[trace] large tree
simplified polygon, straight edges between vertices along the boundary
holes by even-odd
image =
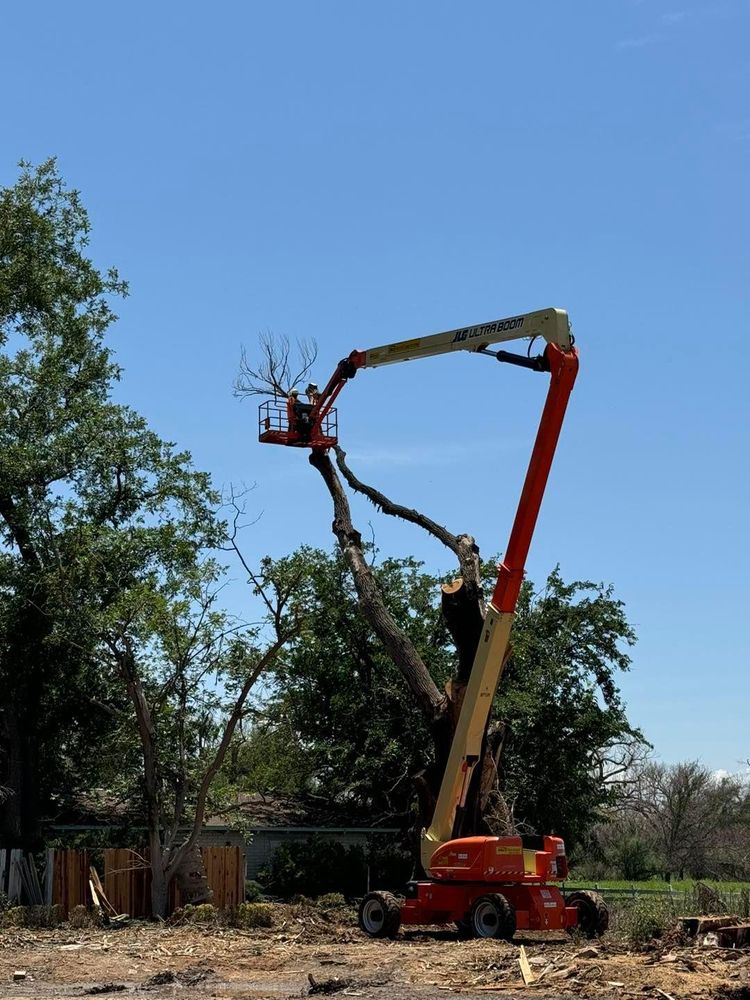
[[[280,562],[303,572],[312,590],[309,624],[274,668],[271,699],[256,713],[255,722],[235,748],[228,773],[233,782],[263,793],[278,791],[311,794],[350,821],[413,828],[424,821],[415,806],[414,789],[430,782],[439,762],[432,747],[430,726],[375,630],[363,617],[345,555],[305,547]],[[529,581],[523,587],[513,639],[513,652],[494,706],[499,787],[520,830],[556,830],[574,844],[617,793],[606,758],[622,744],[641,737],[628,723],[615,683],[617,671],[628,666],[621,645],[633,640],[622,606],[609,588],[584,582],[565,583],[556,570],[538,592]],[[455,676],[459,656],[443,618],[439,587],[444,581],[411,558],[378,558],[374,551],[366,550],[369,569],[398,627],[407,630],[420,656],[429,663],[436,686],[443,687]],[[269,766],[262,751],[270,744],[281,748],[281,766]],[[490,563],[482,568],[484,577],[494,572]]]
[[[120,374],[104,338],[115,317],[109,301],[128,290],[115,270],[99,271],[86,254],[90,222],[77,192],[66,188],[52,159],[35,169],[24,163],[17,184],[0,190],[0,709],[0,783],[8,788],[0,822],[2,842],[33,846],[40,841],[43,818],[53,815],[60,797],[75,789],[90,767],[91,748],[111,722],[93,707],[115,697],[109,676],[99,668],[100,611],[117,600],[120,591],[143,579],[150,560],[191,563],[197,550],[214,543],[221,533],[214,511],[217,501],[207,476],[192,469],[190,457],[161,440],[134,411],[113,401],[112,389]]]
[[[102,669],[109,672],[113,689],[126,691],[128,705],[115,702],[101,706],[118,720],[118,726],[101,748],[110,753],[119,749],[123,758],[132,755],[133,733],[137,733],[137,765],[110,784],[117,785],[137,775],[137,788],[124,789],[126,795],[140,792],[144,806],[151,872],[151,900],[153,916],[167,916],[169,883],[176,877],[190,901],[206,897],[211,888],[193,874],[203,872],[196,845],[212,800],[212,787],[244,714],[248,698],[261,676],[275,661],[286,642],[299,632],[304,620],[304,584],[297,577],[274,575],[270,566],[250,574],[253,586],[266,611],[261,622],[251,626],[227,613],[219,604],[223,569],[210,557],[182,567],[178,575],[157,563],[139,585],[123,588],[115,601],[103,609],[99,620]]]
[[[428,731],[431,751],[424,755],[431,761],[415,778],[420,800],[420,824],[429,825],[484,621],[486,611],[479,549],[471,533],[451,531],[425,514],[391,498],[373,486],[360,480],[349,465],[342,447],[334,447],[335,463],[327,449],[313,448],[308,459],[320,475],[333,504],[333,532],[352,579],[360,614],[375,635],[391,664],[398,670]],[[456,653],[449,679],[441,676],[441,659],[420,645],[413,620],[401,621],[389,602],[388,594],[368,560],[361,535],[353,523],[346,487],[367,497],[383,513],[404,520],[433,536],[455,555],[458,576],[442,584],[440,613]],[[504,752],[511,752],[507,722],[497,718],[486,726],[480,762],[473,770],[466,806],[457,820],[454,836],[485,832],[506,834],[516,829],[518,813],[500,789],[498,765]],[[619,616],[619,633],[596,654],[588,655],[584,647],[590,639],[589,633],[572,638],[583,646],[573,652],[565,645],[566,633],[562,632],[558,652],[565,654],[563,669],[571,670],[575,689],[593,706],[598,696],[619,722],[613,726],[623,732],[628,729],[611,670],[626,669],[629,661],[617,642],[631,643],[634,637],[618,604],[609,597]],[[288,342],[275,343],[267,338],[261,343],[260,364],[251,364],[245,354],[235,389],[241,395],[283,394],[306,377],[315,354],[309,348],[301,352],[300,373],[292,378]],[[538,773],[543,774],[541,760],[555,753],[555,734],[551,731],[536,749],[540,757]],[[575,770],[580,776],[586,766],[595,767],[590,739],[580,745],[581,766]],[[568,605],[579,590],[591,589],[591,584],[572,584],[567,596]],[[551,577],[547,589],[564,588],[557,577]],[[558,671],[551,689],[565,691]],[[560,830],[570,830],[570,823],[561,821]],[[570,623],[562,620],[556,624],[564,630]],[[541,818],[538,811],[533,816],[535,826]],[[343,361],[343,374],[352,375]],[[554,821],[548,813],[545,826]],[[606,742],[608,734],[597,732]],[[548,721],[560,724],[560,717]],[[509,789],[517,801],[516,789]],[[549,795],[550,807],[556,795]],[[589,796],[583,792],[581,803]]]

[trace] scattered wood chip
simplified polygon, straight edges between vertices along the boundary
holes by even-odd
[[[525,947],[521,944],[518,960],[525,986],[530,986],[534,981],[534,977],[526,954]]]
[[[13,981],[16,982],[24,981],[27,977],[27,972],[24,970],[15,970],[13,974]]]
[[[671,995],[657,987],[654,987],[655,992],[667,1000],[675,1000],[675,998]]]
[[[576,954],[576,958],[589,959],[594,959],[600,956],[599,949],[593,946],[589,946],[579,950]]]
[[[578,971],[578,966],[574,964],[555,971],[550,974],[549,978],[560,980],[568,979],[574,977]]]

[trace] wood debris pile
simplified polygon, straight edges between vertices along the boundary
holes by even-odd
[[[728,948],[706,942],[729,924],[706,926],[691,939],[679,935],[653,945],[649,951],[635,951],[613,936],[591,943],[526,934],[509,943],[491,940],[460,940],[448,931],[407,931],[394,941],[366,939],[346,916],[322,915],[306,907],[278,906],[274,927],[253,929],[193,925],[171,926],[130,922],[122,928],[0,929],[0,981],[11,984],[14,973],[24,970],[37,998],[114,993],[121,984],[130,992],[147,986],[154,1000],[170,997],[181,987],[192,996],[300,996],[309,993],[397,1000],[411,992],[422,1000],[437,1000],[445,996],[499,996],[532,998],[569,997],[633,1000],[748,1000],[750,996],[750,949]],[[198,981],[187,985],[194,973]]]

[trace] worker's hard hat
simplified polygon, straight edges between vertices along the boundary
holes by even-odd
[[[317,392],[318,388],[317,384],[310,382],[306,388],[306,393],[313,391]]]
[[[299,391],[295,388],[293,389],[291,389],[289,395],[295,396],[299,395]]]

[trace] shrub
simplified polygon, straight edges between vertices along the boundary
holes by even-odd
[[[90,928],[98,925],[99,921],[84,905],[80,904],[71,909],[68,918],[68,922],[70,926],[77,929],[86,928]]]
[[[348,906],[347,901],[343,895],[339,893],[327,893],[315,899],[315,904],[319,907],[325,909],[333,909],[339,907]]]
[[[647,880],[654,871],[655,863],[650,846],[645,840],[636,835],[631,835],[624,838],[620,844],[613,850],[612,859],[622,879],[633,882]]]
[[[245,883],[245,902],[257,902],[264,898],[264,888],[259,882],[252,880],[247,880]]]
[[[389,841],[385,843],[382,837],[372,837],[369,844],[366,859],[369,870],[369,880],[370,888],[402,892],[406,883],[412,876],[414,865],[413,855],[397,843]]]
[[[168,922],[173,925],[190,924],[196,924],[215,925],[219,923],[220,913],[211,903],[204,903],[199,905],[189,904],[176,908],[168,919]]]
[[[619,922],[619,926],[630,943],[635,947],[641,947],[656,939],[660,939],[677,924],[676,913],[674,904],[670,899],[641,897],[635,900],[624,909]]]
[[[26,908],[21,906],[11,906],[4,911],[0,917],[0,926],[5,927],[22,927],[26,926]]]
[[[253,902],[246,902],[238,905],[231,915],[230,922],[235,926],[248,929],[273,926],[273,907],[269,904]]]
[[[50,928],[59,925],[62,921],[60,906],[41,906],[18,906],[10,907],[0,913],[0,927]]]
[[[346,847],[339,843],[316,836],[305,842],[291,842],[281,845],[274,854],[271,860],[268,882],[272,892],[286,899],[301,894],[312,897],[318,897],[331,892],[351,896],[363,894],[366,884],[366,865],[364,851],[359,847]]]
[[[373,888],[400,891],[411,875],[413,864],[412,856],[397,845],[383,842],[382,838],[372,838],[366,848],[359,846],[347,846],[317,835],[305,842],[291,842],[283,844],[277,849],[263,878],[272,893],[286,899],[301,895],[318,898],[330,894],[339,894],[350,900],[367,892],[369,871],[369,885]]]
[[[213,924],[217,923],[219,914],[216,907],[209,903],[203,903],[197,905],[192,908],[192,912],[190,918],[190,922],[204,924]]]

